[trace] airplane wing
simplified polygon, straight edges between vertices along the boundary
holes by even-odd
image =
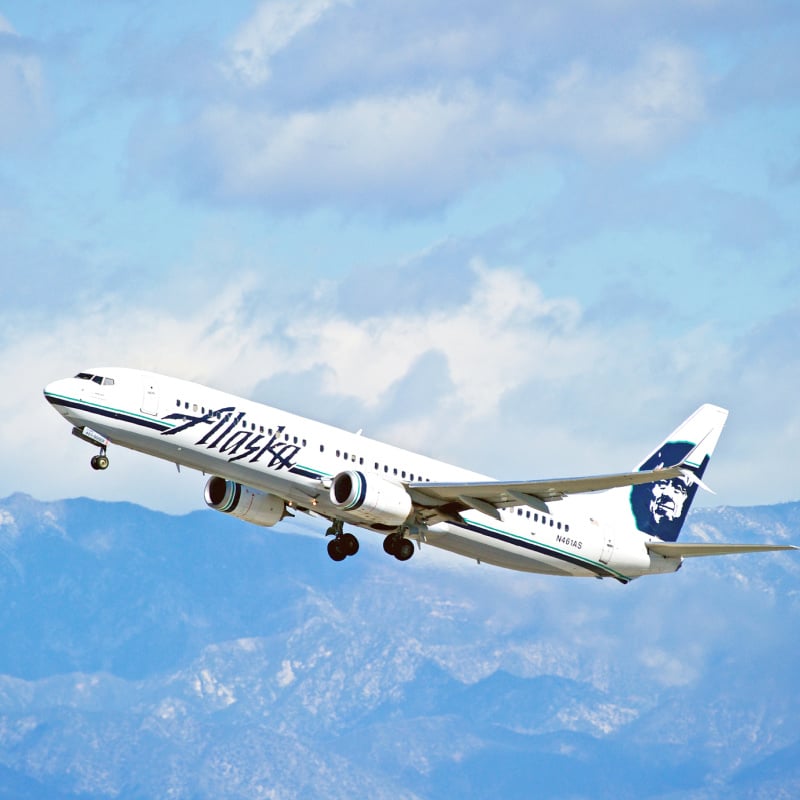
[[[754,552],[762,552],[784,550],[796,550],[800,548],[792,545],[727,544],[723,543],[718,544],[669,542],[648,542],[646,545],[649,552],[668,557],[692,557],[725,555]]]
[[[511,506],[527,505],[547,513],[546,503],[560,500],[568,495],[601,491],[608,489],[647,483],[679,477],[687,477],[685,466],[681,464],[665,468],[587,477],[510,482],[438,483],[412,483],[407,486],[414,502],[420,506],[435,509],[444,506],[451,515],[471,508],[498,519],[500,515],[496,509]]]

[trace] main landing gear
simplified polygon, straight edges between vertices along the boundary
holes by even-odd
[[[414,546],[412,541],[404,537],[398,533],[393,533],[386,536],[383,543],[383,548],[386,553],[393,556],[400,561],[407,561],[414,555]]]
[[[326,532],[326,536],[334,536],[327,546],[328,553],[331,559],[338,562],[343,561],[346,557],[355,555],[359,549],[359,543],[357,538],[352,533],[343,533],[343,524],[341,520],[334,520],[332,524]]]
[[[358,539],[352,534],[343,532],[343,522],[339,520],[334,520],[326,532],[326,536],[334,537],[328,543],[327,548],[328,554],[332,560],[337,562],[342,561],[349,556],[355,555],[359,549]],[[399,533],[393,533],[384,537],[383,546],[385,552],[400,561],[407,561],[414,555],[414,545],[412,541]]]

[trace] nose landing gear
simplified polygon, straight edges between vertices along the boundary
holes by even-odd
[[[108,468],[109,464],[109,460],[106,454],[107,448],[110,442],[107,438],[88,427],[79,428],[75,427],[72,430],[72,434],[81,440],[100,448],[100,453],[92,457],[90,464],[93,469],[102,471]]]
[[[101,453],[92,457],[90,463],[93,469],[102,471],[108,468],[109,464],[109,460],[105,452],[105,448],[102,448]]]

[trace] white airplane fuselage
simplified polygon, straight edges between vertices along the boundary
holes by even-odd
[[[431,483],[478,484],[493,479],[440,461],[272,407],[177,378],[124,368],[103,368],[53,382],[44,389],[47,400],[87,440],[94,440],[104,453],[109,443],[163,459],[271,496],[281,508],[274,518],[249,520],[264,525],[275,524],[284,514],[297,510],[388,535],[392,533],[473,559],[502,567],[529,572],[573,576],[611,577],[624,582],[641,575],[676,571],[682,559],[650,553],[645,543],[656,538],[614,526],[615,514],[604,515],[602,495],[580,495],[538,506],[525,504],[503,508],[491,514],[472,508],[439,520],[420,513],[414,486]],[[330,483],[343,472],[361,476],[398,497],[398,516],[376,514],[333,501]],[[404,518],[402,502],[406,493],[415,497],[414,511]]]

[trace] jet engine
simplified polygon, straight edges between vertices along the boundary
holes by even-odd
[[[206,504],[215,510],[230,514],[251,523],[265,527],[273,526],[283,519],[286,514],[286,508],[283,500],[273,495],[255,490],[235,482],[214,475],[209,479],[205,487],[204,496]]]
[[[405,522],[412,510],[411,497],[402,485],[371,475],[368,479],[361,471],[344,471],[334,476],[330,490],[330,500],[336,507],[370,523],[388,527],[396,527]]]

